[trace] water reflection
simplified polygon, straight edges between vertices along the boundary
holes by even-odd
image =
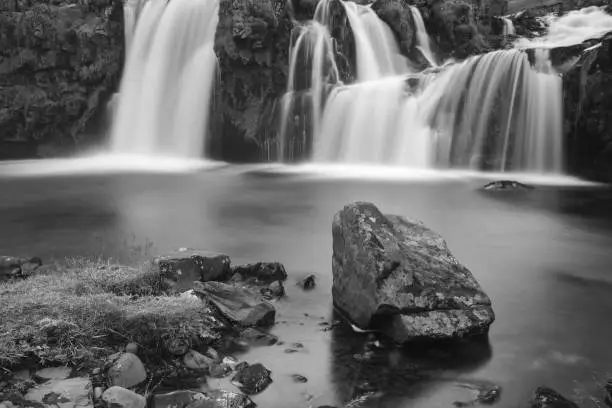
[[[342,322],[334,326],[330,342],[331,358],[331,380],[335,388],[338,400],[343,404],[368,393],[373,393],[378,407],[384,407],[393,402],[393,406],[397,406],[398,399],[412,399],[427,391],[427,387],[439,381],[447,381],[455,379],[464,374],[476,371],[492,358],[492,348],[486,335],[454,342],[440,342],[432,344],[414,344],[401,348],[396,347],[382,337],[374,344],[372,333],[357,333],[347,324],[342,321],[338,313],[334,311],[334,317]]]

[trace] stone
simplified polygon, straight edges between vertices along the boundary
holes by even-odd
[[[52,379],[65,379],[69,377],[72,371],[70,367],[66,367],[62,366],[63,367],[48,367],[37,371],[36,374],[39,377],[47,380]]]
[[[210,376],[214,378],[223,378],[228,376],[232,371],[232,366],[226,363],[221,363],[219,364],[215,364],[211,365],[210,370]]]
[[[259,281],[269,283],[277,281],[285,281],[287,278],[287,273],[283,265],[278,262],[259,262],[252,264],[240,265],[233,268],[233,272],[240,275],[244,278],[255,278]]]
[[[205,392],[204,398],[195,401],[186,407],[190,408],[255,408],[256,404],[247,396],[243,394],[222,390],[213,390]]]
[[[279,298],[285,296],[285,289],[281,281],[275,281],[270,284],[266,287],[261,289],[260,291],[263,296],[268,299],[272,299]]]
[[[272,382],[271,371],[267,369],[260,363],[246,366],[239,371],[237,373],[231,380],[234,385],[238,387],[241,391],[248,395],[256,394],[261,392],[269,386]]]
[[[205,355],[209,357],[213,360],[216,361],[220,360],[220,356],[218,352],[213,348],[212,347],[208,347],[205,353]]]
[[[163,394],[155,394],[151,400],[152,408],[184,408],[194,402],[205,398],[204,393],[188,390],[181,390]]]
[[[496,403],[500,399],[502,388],[498,385],[488,381],[468,380],[455,384],[459,387],[470,390],[474,393],[473,399],[469,401],[457,401],[452,404],[458,407],[466,407],[478,404],[490,405]]]
[[[133,342],[127,344],[125,350],[127,353],[131,353],[137,355],[139,347],[137,343]]]
[[[27,400],[54,406],[60,408],[91,407],[89,395],[89,378],[76,377],[75,378],[65,379],[51,380],[30,389],[24,397]]]
[[[194,350],[189,350],[184,356],[184,365],[193,370],[208,370],[210,366],[214,363],[214,360]]]
[[[316,278],[314,274],[309,274],[297,283],[302,289],[307,290],[313,289],[316,285]]]
[[[245,341],[248,345],[263,346],[268,346],[276,344],[278,341],[278,337],[266,332],[253,328],[245,328],[240,334],[240,339]]]
[[[374,326],[397,342],[404,343],[413,340],[450,339],[487,333],[490,326],[495,319],[490,300],[468,269],[457,261],[451,253],[442,237],[421,224],[396,215],[383,215],[372,203],[359,202],[348,205],[335,215],[332,228],[333,238],[333,282],[332,293],[334,305],[360,329],[366,329]]]
[[[161,275],[173,284],[174,289],[183,291],[191,289],[194,281],[201,281],[224,280],[229,278],[231,274],[231,262],[229,257],[225,255],[214,254],[204,251],[188,249],[182,249],[157,257],[154,262],[159,268]]]
[[[112,364],[107,373],[111,386],[117,386],[125,388],[129,388],[137,385],[145,381],[147,375],[145,367],[139,358],[135,355],[131,353],[122,353]]]
[[[188,352],[190,348],[190,344],[189,340],[179,335],[170,337],[164,341],[165,346],[168,351],[173,355],[178,357],[183,356]]]
[[[308,382],[308,380],[305,376],[298,374],[293,374],[291,376],[294,382],[299,383],[304,383]]]
[[[29,258],[31,259],[0,255],[0,281],[19,278],[25,278],[31,274],[43,264],[39,257]]]
[[[274,324],[276,310],[270,303],[260,300],[257,295],[245,288],[241,288],[218,282],[195,282],[194,291],[205,298],[209,302],[217,308],[222,315],[232,322],[245,327],[252,326],[270,326]]]
[[[578,405],[571,401],[567,399],[560,394],[554,390],[546,387],[538,387],[535,391],[529,403],[529,408],[578,408]]]
[[[146,398],[134,392],[119,386],[112,386],[103,392],[102,399],[107,403],[108,407],[119,408],[146,408]]]
[[[486,184],[482,187],[482,190],[489,191],[505,191],[512,190],[510,191],[527,190],[532,190],[535,188],[532,186],[523,184],[515,181],[509,180],[502,180],[498,181],[494,181]]]
[[[104,389],[103,391],[102,387],[95,387],[94,390],[94,398],[97,399],[101,398],[103,394]]]

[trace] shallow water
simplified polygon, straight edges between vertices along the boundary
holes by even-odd
[[[354,178],[249,171],[246,167],[220,167],[206,171],[113,174],[0,177],[0,253],[25,256],[38,255],[45,259],[84,255],[126,256],[126,245],[151,240],[158,252],[180,247],[204,248],[229,254],[235,263],[262,260],[280,260],[289,271],[288,298],[280,303],[275,332],[286,345],[256,348],[240,358],[265,364],[273,373],[274,382],[265,392],[252,398],[263,408],[307,407],[346,402],[366,379],[384,391],[382,396],[369,402],[366,406],[389,407],[451,407],[454,400],[466,398],[466,391],[454,386],[456,378],[492,381],[504,387],[498,407],[521,406],[535,386],[548,385],[571,397],[577,388],[593,393],[597,387],[593,378],[612,371],[612,329],[609,318],[612,313],[612,253],[609,249],[612,242],[612,193],[606,188],[594,186],[543,186],[525,193],[487,193],[475,191],[484,181],[472,177]],[[331,319],[331,219],[345,203],[358,200],[373,201],[385,212],[404,215],[421,220],[446,238],[455,256],[471,270],[491,298],[497,318],[490,331],[489,342],[469,344],[458,350],[414,350],[410,353],[381,352],[368,364],[352,358],[363,350],[364,336],[342,326],[326,332],[320,324]],[[312,291],[302,292],[293,283],[307,273],[316,273],[319,285]],[[299,373],[310,379],[306,384],[295,384],[289,375]],[[305,347],[292,355],[283,351],[296,341]],[[0,164],[0,175],[8,175],[9,166]]]

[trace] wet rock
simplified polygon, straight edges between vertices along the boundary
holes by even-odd
[[[190,344],[189,340],[181,336],[174,336],[168,338],[164,340],[164,344],[166,348],[171,354],[179,357],[185,355],[190,349]]]
[[[254,328],[247,328],[240,333],[240,338],[246,342],[250,345],[259,346],[268,346],[276,344],[278,342],[278,338],[273,335]]]
[[[209,346],[205,353],[205,355],[209,357],[213,360],[216,361],[220,360],[220,356],[218,352],[213,348]]]
[[[69,379],[51,380],[35,387],[28,391],[24,398],[33,401],[47,405],[51,405],[57,408],[73,408],[77,406],[86,406],[90,405],[89,394],[89,379],[78,377]]]
[[[134,392],[118,386],[112,386],[103,392],[102,398],[107,404],[107,406],[115,408],[146,408],[146,399],[142,396]]]
[[[612,379],[609,379],[604,387],[604,394],[605,392],[604,402],[608,407],[612,408]]]
[[[259,393],[269,386],[272,382],[271,376],[271,372],[258,362],[257,364],[249,365],[240,370],[232,379],[232,383],[236,386],[243,392],[248,395],[251,395]]]
[[[261,293],[265,298],[270,299],[279,298],[285,296],[285,289],[283,285],[280,281],[274,281],[270,285],[266,287],[261,289]]]
[[[299,383],[304,383],[308,382],[308,380],[305,376],[298,374],[293,374],[291,376],[294,382]]]
[[[255,278],[259,281],[269,283],[277,281],[283,281],[287,279],[287,274],[283,265],[278,262],[259,262],[254,264],[240,265],[233,268],[234,274],[238,274],[245,278]]]
[[[482,188],[482,190],[489,191],[510,191],[529,190],[533,190],[535,187],[527,185],[515,181],[509,180],[499,180],[501,181],[496,181],[485,184]]]
[[[195,401],[186,407],[190,408],[255,408],[256,404],[246,395],[223,390],[212,390],[206,392],[203,399]]]
[[[473,399],[469,401],[457,401],[453,403],[456,407],[466,407],[478,404],[483,404],[488,405],[496,403],[500,398],[502,389],[501,386],[495,384],[487,381],[481,381],[471,380],[473,381],[458,383],[457,386],[473,391],[475,395]]]
[[[72,371],[70,367],[66,367],[48,367],[37,371],[36,376],[46,380],[60,380],[65,379],[69,377]]]
[[[316,279],[315,275],[311,274],[298,281],[297,285],[301,287],[302,289],[307,290],[313,289],[316,285]]]
[[[275,320],[275,308],[269,303],[261,300],[253,293],[245,288],[241,288],[218,282],[195,282],[194,291],[203,297],[218,309],[220,313],[232,322],[245,327],[252,326],[270,326],[274,324]]]
[[[122,353],[111,365],[107,373],[109,381],[112,386],[117,386],[125,388],[130,388],[143,382],[146,378],[147,374],[144,366],[140,359],[135,355],[131,353]]]
[[[289,354],[291,354],[299,352],[300,351],[294,348],[288,348],[284,350],[284,353]]]
[[[487,333],[494,318],[491,302],[469,270],[454,258],[442,237],[420,224],[403,217],[382,214],[372,203],[359,202],[348,205],[335,215],[333,225],[333,282],[332,293],[334,304],[360,329],[375,327],[399,343],[417,339],[447,339]]]
[[[191,288],[194,281],[209,281],[224,280],[229,278],[231,274],[231,262],[229,256],[209,253],[204,251],[200,251],[187,249],[183,249],[156,258],[154,263],[158,265],[161,275],[173,284],[174,289],[183,291]]]
[[[31,274],[42,265],[42,261],[37,256],[29,259],[0,255],[0,282],[5,281],[10,279],[25,278]]]
[[[210,376],[214,378],[222,378],[226,377],[233,371],[232,367],[228,364],[224,363],[219,363],[221,364],[215,364],[211,365],[210,370]]]
[[[205,395],[200,392],[185,390],[181,390],[168,393],[154,395],[152,399],[152,408],[184,408],[194,402],[200,400],[205,399]]]
[[[210,366],[214,363],[214,360],[194,350],[190,350],[185,354],[183,359],[185,366],[193,370],[208,370]]]
[[[578,408],[578,405],[562,396],[554,390],[546,387],[538,387],[535,392],[529,403],[529,408]]]
[[[138,351],[139,348],[137,343],[133,342],[127,344],[125,350],[127,353],[131,353],[137,355]]]

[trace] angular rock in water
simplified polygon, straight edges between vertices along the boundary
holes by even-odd
[[[143,382],[147,376],[145,367],[139,358],[135,355],[131,353],[121,353],[112,363],[107,374],[111,385],[126,388],[130,388]]]
[[[247,396],[243,394],[221,390],[212,390],[206,392],[204,398],[196,401],[187,406],[189,408],[255,408],[257,405]]]
[[[402,343],[412,340],[451,339],[486,333],[495,318],[491,302],[469,270],[455,259],[441,236],[422,225],[400,216],[384,215],[371,203],[358,202],[348,205],[335,215],[333,223],[333,282],[332,293],[334,305],[356,325],[365,330],[374,323],[382,323],[381,330],[395,341]]]
[[[271,371],[267,369],[261,364],[257,363],[258,364],[249,365],[241,369],[232,379],[232,383],[238,387],[243,393],[250,395],[260,393],[272,383],[271,375]]]
[[[500,398],[502,389],[499,385],[486,381],[470,380],[456,384],[460,387],[472,390],[475,394],[473,400],[467,401],[457,401],[453,403],[457,407],[464,407],[473,406],[477,404],[481,404],[490,405],[496,403]]]
[[[190,289],[194,281],[203,281],[224,280],[230,277],[231,273],[231,262],[229,256],[208,253],[204,251],[182,249],[156,258],[155,261],[159,268],[160,272],[165,278],[174,283],[175,289],[182,290]]]
[[[509,180],[499,180],[501,181],[496,181],[485,184],[482,188],[482,190],[489,191],[510,191],[529,190],[533,190],[535,187],[527,185],[515,181]]]
[[[314,274],[310,274],[299,281],[298,281],[297,285],[301,287],[302,289],[307,290],[313,289],[316,285],[316,278]]]
[[[258,345],[266,346],[275,345],[278,341],[278,337],[266,332],[264,332],[254,328],[247,328],[240,333],[240,339],[246,342],[251,345],[260,346]]]
[[[118,386],[112,386],[103,392],[102,398],[107,404],[108,407],[119,408],[146,408],[146,398],[134,392]]]
[[[203,393],[189,390],[181,390],[168,393],[154,395],[152,399],[152,408],[184,408],[195,401],[205,399],[206,397]]]
[[[578,405],[571,401],[567,399],[560,394],[554,390],[546,387],[538,387],[530,401],[529,406],[531,408],[578,408]]]
[[[18,278],[24,278],[28,276],[43,264],[41,258],[35,257],[29,259],[0,255],[0,281]]]
[[[259,262],[254,264],[240,265],[233,268],[233,272],[240,275],[245,278],[255,278],[260,281],[270,283],[276,281],[283,281],[287,279],[287,273],[283,265],[278,262]]]
[[[260,300],[257,295],[246,289],[233,286],[218,282],[196,282],[193,291],[201,295],[217,308],[221,314],[231,321],[245,327],[252,326],[269,326],[274,324],[275,320],[275,309],[270,303]]]

